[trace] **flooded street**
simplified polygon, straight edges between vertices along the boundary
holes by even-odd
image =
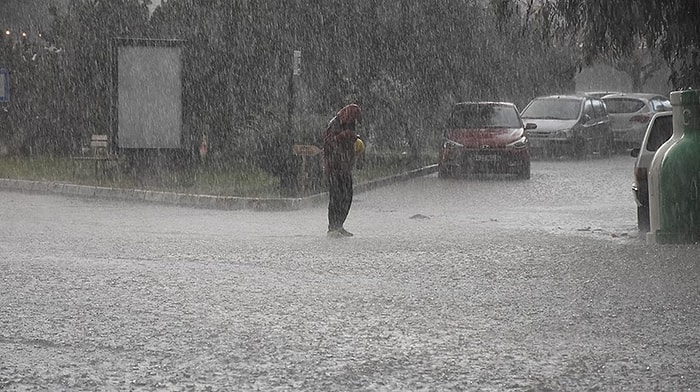
[[[367,391],[422,390],[538,391],[547,390],[695,390],[700,383],[700,249],[698,245],[648,246],[637,235],[635,205],[631,194],[632,158],[623,155],[582,161],[533,161],[531,181],[491,178],[440,179],[434,174],[357,194],[345,228],[355,233],[355,238],[326,239],[326,205],[285,212],[225,211],[0,191],[0,307],[0,390],[163,390],[186,391],[262,390]]]

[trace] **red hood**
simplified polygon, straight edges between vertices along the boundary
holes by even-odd
[[[356,104],[351,104],[342,108],[336,115],[339,120],[341,125],[350,124],[354,122],[359,118],[360,114],[360,107]]]
[[[445,137],[466,147],[471,147],[480,148],[486,145],[490,147],[503,147],[522,138],[524,134],[523,128],[481,128],[479,129],[454,129],[446,132]]]

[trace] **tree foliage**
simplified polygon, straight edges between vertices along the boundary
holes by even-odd
[[[64,112],[68,117],[66,126],[74,132],[76,137],[84,139],[93,133],[108,133],[110,128],[109,120],[111,100],[111,63],[110,40],[115,37],[138,37],[144,34],[148,21],[148,8],[137,0],[71,0],[65,14],[57,13],[48,35],[51,45],[61,49],[60,55],[56,56],[60,66],[55,70],[59,73],[62,85],[54,99],[55,104],[64,106]]]
[[[534,2],[451,0],[420,2],[405,0],[280,0],[258,1],[234,0],[167,0],[149,17],[146,4],[136,0],[72,0],[67,11],[56,10],[54,21],[46,36],[64,52],[50,68],[33,71],[36,80],[58,81],[59,86],[48,90],[65,128],[81,128],[83,133],[108,129],[111,86],[109,40],[113,37],[176,38],[186,40],[184,119],[188,126],[207,135],[213,151],[223,156],[252,157],[271,149],[285,149],[288,142],[317,143],[320,130],[339,107],[354,101],[365,107],[361,133],[378,149],[404,149],[414,157],[437,148],[442,127],[452,104],[466,100],[509,100],[522,107],[535,95],[572,91],[576,63],[572,51],[552,34],[553,18],[550,5],[536,7]],[[290,90],[292,50],[302,50],[302,72]],[[290,164],[282,158],[277,166]]]
[[[675,88],[696,87],[700,86],[700,12],[700,2],[680,0],[663,1],[649,0],[546,0],[546,4],[556,10],[561,19],[563,30],[567,32],[574,45],[579,47],[587,64],[600,57],[619,58],[630,55],[641,47],[654,48],[660,52],[672,71],[671,81]]]

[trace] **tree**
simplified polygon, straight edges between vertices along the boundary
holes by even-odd
[[[149,19],[146,3],[135,0],[70,0],[69,9],[55,9],[55,22],[46,34],[62,54],[51,61],[51,67],[37,68],[43,79],[60,83],[43,91],[55,114],[86,134],[109,127],[111,79],[109,41],[112,37],[180,38],[188,42],[184,67],[184,120],[195,126],[193,134],[205,128],[214,153],[227,157],[258,157],[261,146],[288,151],[289,124],[287,115],[292,50],[302,50],[303,65],[297,105],[303,106],[303,130],[291,135],[294,142],[313,143],[330,115],[351,100],[364,105],[362,132],[378,149],[405,148],[413,158],[436,148],[441,126],[456,100],[507,100],[522,106],[535,95],[571,91],[576,63],[571,46],[563,45],[554,32],[554,0],[438,0],[424,3],[406,0],[277,0],[259,1],[237,0],[164,0]],[[275,164],[266,165],[289,166],[284,159]]]
[[[69,79],[62,98],[72,105],[68,108],[73,118],[73,126],[80,127],[84,138],[91,132],[106,133],[110,129],[111,87],[112,82],[110,40],[117,37],[143,37],[148,21],[148,8],[138,0],[72,0],[66,13],[56,15],[50,34],[56,46],[64,50],[64,60],[65,72]]]
[[[585,63],[590,64],[596,59],[605,57],[618,59],[629,55],[636,50],[640,39],[649,47],[659,51],[671,69],[671,82],[675,88],[682,88],[691,86],[700,87],[700,26],[697,22],[700,18],[700,2],[681,0],[660,1],[650,0],[544,0],[555,9],[561,18],[563,30],[567,32],[573,43],[581,49]]]
[[[632,91],[641,91],[646,82],[653,77],[656,73],[660,71],[665,63],[658,50],[654,49],[648,48],[641,42],[638,47],[629,53],[618,58],[606,58],[604,61],[614,68],[627,74],[630,78]]]

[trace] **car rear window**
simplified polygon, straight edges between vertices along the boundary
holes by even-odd
[[[672,136],[673,132],[672,116],[662,116],[656,118],[650,131],[646,147],[648,151],[654,152],[662,145]]]
[[[605,98],[604,101],[607,107],[608,113],[612,114],[629,113],[633,113],[638,111],[644,107],[645,103],[642,101],[637,99],[623,98]]]
[[[573,99],[552,98],[552,99],[534,99],[522,113],[522,118],[544,119],[574,120],[578,119],[581,108],[581,100]]]
[[[669,100],[664,98],[660,98],[658,99],[654,99],[650,100],[650,103],[654,111],[671,111],[672,109],[672,105],[671,105]]]
[[[452,114],[450,124],[450,128],[516,128],[523,127],[517,111],[513,106],[499,105],[484,105],[474,104],[472,105],[459,105],[455,107]]]

